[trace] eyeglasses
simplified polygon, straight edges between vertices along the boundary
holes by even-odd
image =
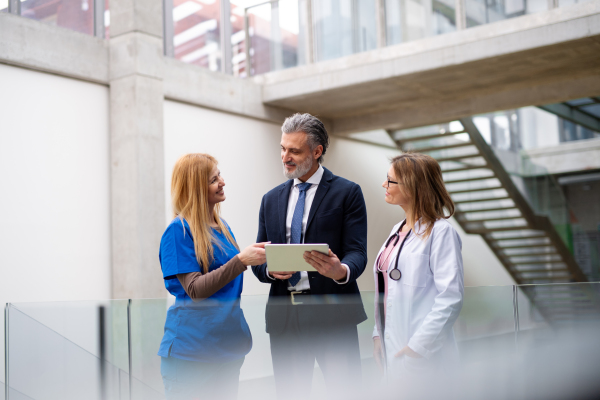
[[[398,184],[400,183],[390,180],[389,176],[386,176],[388,184],[387,187],[389,188],[390,183],[397,184]]]

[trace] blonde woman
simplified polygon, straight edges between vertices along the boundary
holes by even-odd
[[[237,395],[239,372],[245,357],[252,347],[251,335],[239,303],[243,282],[243,273],[249,265],[259,265],[265,262],[264,244],[251,245],[240,252],[234,236],[229,227],[220,217],[220,203],[225,200],[224,181],[217,166],[217,160],[208,154],[188,154],[178,160],[173,170],[171,188],[174,218],[162,236],[159,256],[166,288],[176,299],[175,304],[168,310],[163,337],[158,354],[161,358],[161,370],[167,399],[188,399],[205,398],[234,399]]]
[[[385,190],[385,200],[389,205],[399,206],[404,210],[406,218],[394,226],[378,255],[374,267],[375,284],[378,294],[376,304],[376,325],[374,331],[374,356],[377,363],[390,379],[394,379],[413,373],[437,371],[458,362],[458,353],[452,327],[461,310],[464,290],[461,239],[456,231],[447,220],[454,212],[454,205],[444,185],[439,164],[430,156],[413,153],[407,153],[393,158],[386,179],[382,185]]]

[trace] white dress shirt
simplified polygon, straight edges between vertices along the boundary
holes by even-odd
[[[324,168],[320,165],[317,171],[305,182],[311,184],[310,188],[306,189],[304,210],[302,220],[302,241],[303,243],[309,214],[318,186],[324,173]],[[300,192],[298,185],[304,183],[298,179],[294,179],[294,184],[289,195],[286,222],[286,241],[289,245],[291,238],[291,227],[293,216]],[[310,289],[307,271],[301,271],[300,281],[294,286],[288,286],[288,290],[293,291],[301,291]],[[346,269],[346,279],[343,281],[334,281],[340,284],[344,284],[348,282],[350,274],[349,268],[346,264],[342,264]],[[273,279],[268,273],[268,267],[267,270],[267,276]]]

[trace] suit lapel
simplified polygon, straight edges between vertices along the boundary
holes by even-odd
[[[324,172],[321,181],[318,186],[310,209],[306,229],[307,233],[316,212],[319,206],[324,198],[330,187],[333,175],[328,169],[324,168]]]
[[[279,193],[278,203],[279,227],[282,239],[281,243],[287,243],[286,234],[286,227],[287,211],[290,191],[293,185],[294,180],[290,179],[282,188]]]

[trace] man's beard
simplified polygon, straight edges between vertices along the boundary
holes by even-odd
[[[299,178],[303,176],[309,172],[312,166],[312,160],[309,156],[303,162],[296,164],[296,169],[292,172],[288,172],[286,169],[286,165],[287,164],[283,163],[283,170],[284,176],[288,179],[295,179]],[[289,163],[292,164],[294,163]]]

